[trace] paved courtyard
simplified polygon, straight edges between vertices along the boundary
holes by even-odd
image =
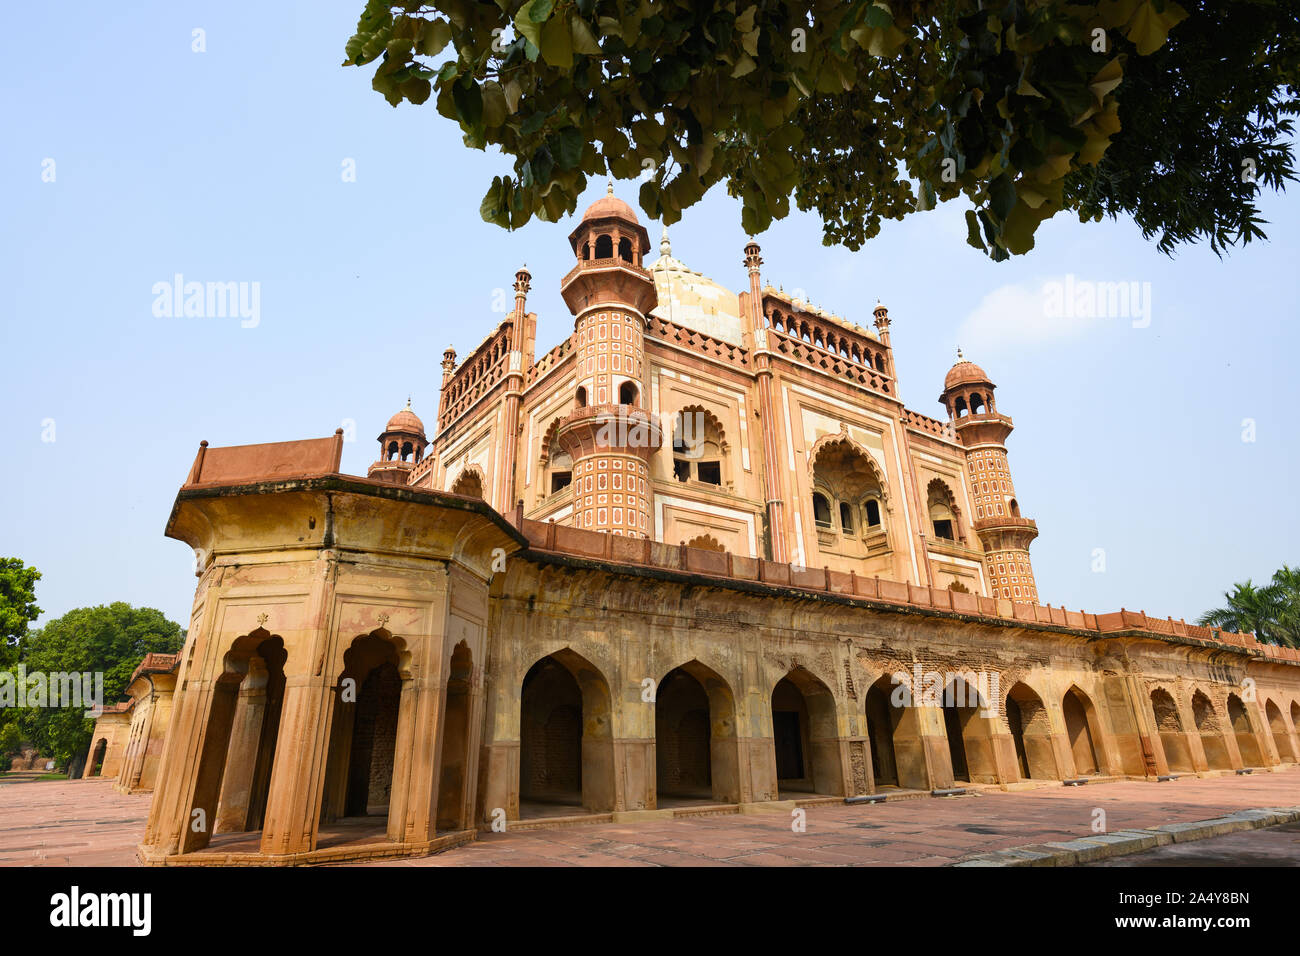
[[[958,797],[913,799],[874,805],[809,807],[805,812],[805,832],[795,832],[789,811],[695,817],[630,824],[598,824],[481,835],[477,842],[436,856],[369,865],[434,866],[559,866],[876,865],[941,866],[971,855],[1030,844],[1090,836],[1097,809],[1104,811],[1107,831],[1202,820],[1244,809],[1300,805],[1300,770],[1291,767],[1279,772],[1200,779],[1187,777],[1167,783],[1123,781],[1072,788],[1052,786],[1018,792],[987,791]],[[134,849],[143,831],[150,795],[126,796],[113,791],[109,781],[0,783],[0,865],[135,865]],[[1300,843],[1290,831],[1272,830],[1248,838],[1274,864],[1300,864]]]

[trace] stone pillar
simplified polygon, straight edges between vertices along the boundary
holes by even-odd
[[[326,671],[325,664],[334,660],[333,611],[337,570],[337,552],[322,549],[312,564],[312,587],[303,616],[302,627],[286,659],[279,728],[259,851],[264,854],[289,854],[315,850],[324,787],[334,699],[332,676]]]
[[[286,674],[285,692],[277,745],[277,758],[272,772],[260,850],[264,854],[286,854],[307,852],[315,849],[324,781],[333,695],[327,682],[320,675]]]
[[[264,662],[255,657],[250,661],[249,672],[240,685],[232,726],[214,832],[240,832],[247,829],[253,783],[257,766],[267,699],[267,674]]]

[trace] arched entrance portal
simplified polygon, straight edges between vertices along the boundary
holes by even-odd
[[[1095,711],[1091,701],[1084,692],[1077,687],[1071,687],[1063,697],[1062,707],[1068,739],[1075,766],[1075,772],[1077,776],[1099,775],[1102,770],[1095,742],[1098,737]]]
[[[461,830],[469,828],[470,822],[467,816],[467,773],[469,762],[472,678],[473,665],[471,652],[465,642],[461,641],[454,649],[450,661],[445,703],[439,790],[438,794],[436,828],[440,830]]]
[[[1244,767],[1259,767],[1265,765],[1259,742],[1244,704],[1236,694],[1230,694],[1227,701],[1229,719]]]
[[[1194,768],[1191,754],[1175,700],[1169,692],[1161,688],[1156,688],[1151,691],[1151,703],[1157,728],[1169,770],[1173,772],[1192,772]]]
[[[1047,710],[1040,697],[1027,685],[1018,682],[1009,690],[1005,703],[1007,724],[1014,742],[1019,773],[1022,779],[1059,779],[1060,775],[1057,767],[1051,740],[1050,720]]]
[[[1193,694],[1192,705],[1193,717],[1209,769],[1232,769],[1232,764],[1223,737],[1216,712],[1208,696],[1198,690]]]
[[[990,705],[973,683],[962,677],[956,677],[945,686],[941,702],[954,782],[985,783],[997,783],[998,779],[992,739],[993,723],[984,713]]]
[[[816,793],[830,795],[844,795],[834,698],[827,686],[802,667],[797,667],[777,683],[771,694],[774,748],[779,793]]]
[[[522,817],[571,812],[576,807],[595,812],[613,810],[615,800],[610,695],[607,682],[595,666],[568,648],[538,660],[528,671],[521,685],[519,785]]]
[[[344,667],[336,687],[329,756],[321,815],[322,822],[332,822],[341,818],[384,817],[387,821],[388,840],[400,839],[400,828],[390,816],[400,704],[404,689],[400,643],[383,629],[356,638],[344,655]]]
[[[874,780],[876,788],[891,787],[922,789],[928,788],[928,776],[926,771],[923,744],[920,738],[918,713],[915,707],[905,705],[911,695],[898,694],[899,705],[895,705],[895,690],[898,686],[889,675],[884,675],[868,688],[865,701],[868,737],[871,750]]]
[[[101,738],[95,746],[90,764],[90,771],[85,775],[88,777],[97,777],[101,775],[106,753],[107,743],[106,738]]]
[[[655,697],[656,767],[657,806],[663,807],[665,796],[673,803],[691,799],[730,803],[740,802],[740,792],[736,743],[734,698],[724,679],[697,661],[692,661],[669,672],[658,684]]]
[[[1271,700],[1267,700],[1266,705],[1266,714],[1271,734],[1281,762],[1296,762],[1297,756],[1293,748],[1291,737],[1287,729],[1284,716],[1280,708]]]
[[[224,657],[222,672],[212,688],[194,792],[188,817],[193,823],[185,828],[181,843],[181,853],[198,851],[208,846],[213,833],[261,830],[274,762],[284,681],[284,666],[287,656],[282,639],[260,628],[235,640]]]

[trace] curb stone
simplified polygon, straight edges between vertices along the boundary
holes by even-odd
[[[976,855],[948,865],[956,867],[1047,866],[1069,866],[1136,853],[1171,843],[1184,843],[1244,831],[1300,821],[1300,807],[1250,809],[1200,821],[1159,825],[1149,828],[1133,828],[1066,841],[1035,844]]]

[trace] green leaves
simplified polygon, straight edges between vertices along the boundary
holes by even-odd
[[[743,226],[755,234],[788,213],[791,201],[822,216],[825,240],[856,248],[879,231],[881,222],[959,199],[969,204],[966,241],[997,260],[1030,249],[1038,224],[1066,207],[1088,217],[1140,208],[1143,190],[1162,193],[1159,216],[1144,216],[1144,229],[1168,214],[1184,222],[1177,235],[1229,218],[1228,194],[1238,203],[1232,219],[1242,242],[1259,233],[1251,191],[1221,188],[1207,211],[1185,198],[1173,213],[1156,167],[1191,124],[1215,145],[1211,155],[1180,166],[1188,177],[1256,162],[1265,183],[1277,184],[1291,176],[1289,117],[1295,109],[1269,100],[1270,91],[1296,79],[1295,24],[1265,4],[1184,0],[1191,12],[1170,0],[1044,0],[988,5],[975,0],[914,4],[883,0],[707,0],[697,3],[638,0],[448,0],[392,6],[370,0],[346,46],[347,65],[376,62],[373,85],[391,103],[436,101],[438,113],[459,123],[471,148],[497,147],[513,160],[512,176],[496,177],[483,202],[483,217],[508,228],[570,212],[591,176],[636,177],[654,171],[639,191],[644,212],[671,222],[720,182],[740,201]],[[1205,88],[1226,100],[1220,50],[1207,43],[1179,52],[1179,37],[1205,34],[1212,22],[1239,75],[1267,75],[1270,86],[1232,103],[1227,124]],[[1179,98],[1155,99],[1159,87],[1198,101],[1199,115],[1183,113],[1180,125],[1162,122]],[[1107,161],[1127,141],[1149,143],[1129,170]],[[1234,33],[1220,9],[1258,11],[1268,27],[1246,27],[1247,14],[1237,14]],[[1246,49],[1274,51],[1257,63],[1246,60]],[[1126,120],[1126,96],[1145,106]],[[435,74],[428,59],[454,53]],[[1130,87],[1127,77],[1137,68],[1145,79]]]

